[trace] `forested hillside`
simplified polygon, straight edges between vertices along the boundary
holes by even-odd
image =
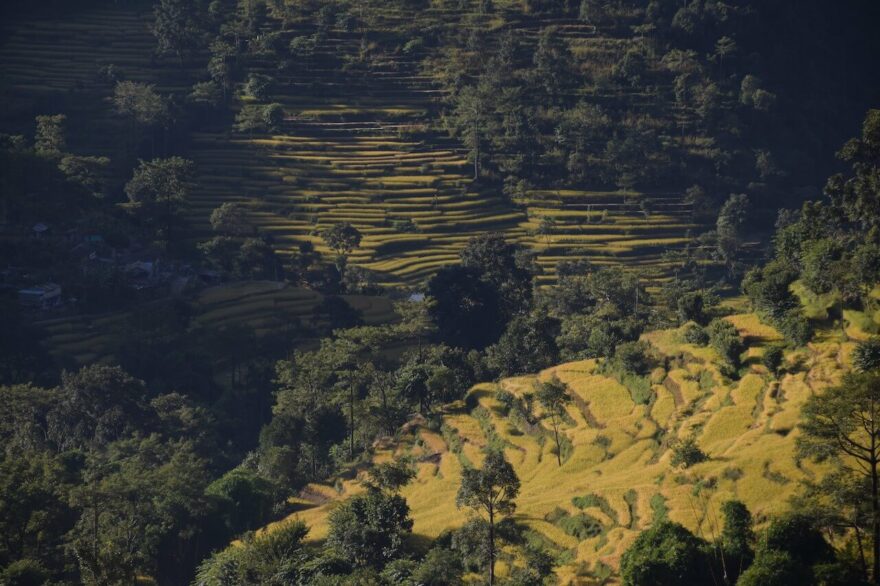
[[[877,74],[879,4],[869,0],[144,0],[6,0],[0,7],[0,573],[0,585],[176,585],[683,584],[880,584],[880,396],[880,79]]]

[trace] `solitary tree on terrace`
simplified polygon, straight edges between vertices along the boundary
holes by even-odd
[[[537,398],[543,409],[545,417],[549,419],[554,432],[558,465],[561,466],[561,448],[559,432],[559,427],[564,418],[566,405],[571,401],[571,397],[567,392],[567,386],[554,375],[550,380],[540,384],[537,394]]]
[[[360,231],[348,222],[343,222],[334,225],[321,233],[322,238],[327,246],[336,253],[336,259],[337,267],[342,275],[347,264],[348,256],[354,249],[359,247],[362,239],[362,235]]]
[[[481,514],[485,513],[488,517],[488,545],[489,549],[488,572],[488,584],[494,586],[496,553],[495,540],[495,527],[497,517],[513,513],[516,507],[515,500],[520,490],[520,482],[511,464],[507,462],[502,451],[490,450],[486,454],[482,469],[467,468],[463,471],[461,485],[457,494],[456,503],[458,507],[468,507]]]

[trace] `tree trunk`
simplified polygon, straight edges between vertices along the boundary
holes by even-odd
[[[354,457],[354,435],[355,431],[354,422],[354,385],[350,384],[349,402],[350,412],[350,458],[353,459]]]
[[[480,153],[479,138],[478,134],[475,129],[474,136],[474,179],[477,180],[479,179],[479,159]]]
[[[557,450],[557,456],[558,464],[561,468],[561,448],[558,431],[558,424],[554,421],[553,425]]]
[[[865,554],[862,536],[861,532],[857,524],[854,523],[853,527],[855,534],[859,552],[860,562],[863,574],[863,579],[868,580],[869,572]]]
[[[494,530],[494,510],[490,505],[489,512],[489,578],[488,582],[489,586],[494,586],[495,574],[495,545],[494,541],[495,537]]]
[[[878,469],[876,436],[874,428],[874,421],[872,417],[871,428],[871,465],[872,499],[871,503],[872,517],[872,557],[873,565],[872,572],[873,584],[880,585],[880,568],[877,567],[880,562],[880,501],[878,501]]]

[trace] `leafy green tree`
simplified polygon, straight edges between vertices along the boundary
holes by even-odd
[[[716,319],[710,323],[707,330],[709,335],[710,346],[715,349],[726,363],[734,368],[740,367],[740,357],[745,348],[743,343],[735,326],[728,321],[721,319]]]
[[[678,467],[687,468],[708,459],[706,455],[698,445],[696,439],[692,434],[681,439],[675,438],[670,442],[670,447],[672,451],[672,456],[670,460],[670,465]]]
[[[206,489],[205,494],[220,499],[219,508],[223,516],[230,535],[236,535],[244,531],[257,528],[266,523],[270,518],[274,501],[274,488],[271,483],[253,471],[240,466],[228,472],[218,479],[212,482]]]
[[[776,374],[784,359],[784,352],[782,346],[774,345],[766,348],[762,357],[762,363],[771,374]]]
[[[369,472],[369,484],[379,489],[393,493],[398,491],[416,477],[416,471],[411,461],[404,459],[376,464]]]
[[[491,114],[493,89],[487,79],[476,84],[465,86],[453,97],[453,109],[447,118],[447,123],[453,133],[459,136],[469,151],[469,157],[473,161],[474,179],[479,179],[483,152],[483,146],[487,139],[487,135],[491,134],[494,120]]]
[[[508,242],[499,233],[488,233],[470,238],[459,254],[462,266],[480,271],[481,279],[493,286],[498,292],[502,300],[504,313],[509,318],[528,310],[533,296],[533,277],[537,270],[530,255],[520,246]]]
[[[754,557],[755,538],[752,515],[742,501],[730,500],[723,503],[721,508],[724,524],[720,538],[720,545],[723,574],[726,583],[735,584],[742,572],[750,566]]]
[[[413,523],[409,516],[410,510],[404,498],[397,494],[388,493],[369,487],[366,493],[354,496],[332,511],[329,518],[330,526],[327,545],[357,566],[367,566],[382,567],[389,561],[398,557],[403,553],[404,539],[411,531]]]
[[[625,586],[674,586],[685,584],[698,586],[713,584],[709,561],[705,553],[707,545],[703,540],[695,536],[683,526],[669,521],[660,521],[641,533],[621,558],[620,571],[622,582]]]
[[[486,453],[481,469],[465,468],[462,473],[462,481],[456,497],[456,504],[459,508],[468,507],[481,515],[485,514],[488,518],[488,584],[492,586],[495,582],[496,542],[496,524],[501,517],[512,514],[516,507],[515,501],[520,489],[520,482],[512,466],[506,460],[502,451],[491,450]]]
[[[504,320],[497,290],[491,285],[485,282],[477,270],[458,266],[440,269],[428,283],[428,296],[434,301],[428,311],[437,327],[439,339],[454,346],[471,349],[481,349],[496,341],[504,328]]]
[[[837,584],[834,580],[828,582],[816,580],[821,566],[833,563],[835,558],[834,551],[814,525],[813,519],[806,515],[794,513],[784,515],[773,520],[759,541],[754,562],[741,576],[737,584],[744,584],[748,586],[782,586],[788,584],[811,584],[824,583]]]
[[[196,0],[158,0],[154,6],[154,18],[152,30],[157,42],[157,51],[160,55],[173,54],[177,56],[182,66],[184,54],[194,52],[204,46],[206,39],[204,24],[207,20],[206,16],[203,12],[203,2]]]
[[[393,376],[393,385],[398,389],[400,396],[416,405],[420,413],[427,416],[434,405],[450,402],[462,398],[474,381],[473,373],[463,351],[441,344],[425,348],[407,354]]]
[[[120,114],[130,118],[134,123],[143,127],[148,127],[165,124],[169,118],[169,112],[166,100],[156,92],[154,85],[128,81],[119,81],[115,87],[112,100],[116,110]]]
[[[37,155],[48,158],[60,158],[66,149],[65,127],[67,116],[62,114],[55,115],[42,115],[36,117],[36,130],[34,144],[34,149]]]
[[[321,232],[321,236],[327,247],[334,251],[336,258],[337,267],[340,271],[340,273],[344,273],[344,268],[347,264],[350,253],[359,247],[362,239],[362,235],[360,231],[349,222],[340,222]]]
[[[539,32],[537,44],[533,56],[534,73],[535,82],[544,94],[552,100],[558,99],[570,84],[574,70],[571,52],[563,36],[559,35],[557,29],[553,27],[545,27]]]
[[[305,524],[299,521],[285,523],[269,531],[246,535],[240,546],[231,546],[216,553],[201,563],[196,574],[195,583],[205,586],[281,586],[298,583],[308,577],[304,570],[313,559],[304,542],[309,530]]]
[[[880,198],[876,187],[880,181],[880,115],[880,110],[873,109],[868,111],[863,123],[861,137],[852,139],[846,143],[838,154],[839,159],[853,167],[851,173],[834,175],[828,180],[825,190],[834,205],[843,211],[847,220],[857,225],[862,231],[867,232],[871,229],[880,226]]]
[[[715,44],[713,55],[713,57],[718,63],[721,76],[724,77],[724,60],[729,58],[737,52],[738,46],[735,40],[728,36],[722,36]]]
[[[240,132],[266,131],[271,132],[277,131],[280,127],[284,120],[285,113],[283,107],[279,104],[274,103],[266,105],[255,105],[251,104],[245,105],[242,108],[237,114],[235,120],[235,129]]]
[[[262,101],[267,99],[275,84],[275,80],[269,76],[260,74],[250,74],[244,88],[246,95],[257,100]]]
[[[47,415],[47,437],[59,451],[96,449],[122,439],[139,430],[147,431],[152,423],[146,400],[147,389],[143,381],[133,377],[119,367],[96,365],[84,367],[74,373],[63,373],[58,401]]]
[[[170,242],[176,236],[173,231],[181,207],[185,205],[190,192],[190,186],[195,170],[193,162],[176,156],[164,159],[154,159],[150,161],[140,161],[131,178],[125,185],[125,192],[135,212],[144,215],[148,223],[158,226],[157,234],[164,240]]]
[[[66,467],[63,460],[45,452],[18,452],[0,459],[0,545],[0,566],[30,560],[38,564],[45,571],[51,569],[57,574],[63,570],[65,563],[63,536],[72,526],[77,517],[66,501],[66,494],[72,483],[78,480]]]
[[[216,110],[225,102],[225,88],[219,83],[213,79],[208,81],[195,83],[187,97],[190,102],[204,107],[210,110]]]
[[[78,186],[90,195],[96,198],[102,198],[106,191],[107,175],[110,159],[106,157],[64,155],[58,165],[59,169],[71,183]]]
[[[246,209],[242,204],[234,202],[225,202],[213,210],[210,216],[210,222],[213,230],[216,232],[233,236],[241,236],[252,232],[253,228],[248,219]]]
[[[650,356],[650,347],[648,343],[637,341],[635,342],[627,342],[620,344],[616,347],[613,359],[613,363],[615,367],[620,369],[624,372],[635,374],[640,376],[645,375],[650,371],[652,364],[652,360]]]
[[[567,416],[566,409],[567,404],[571,401],[571,397],[568,392],[567,386],[554,375],[550,380],[540,383],[536,396],[537,400],[541,404],[543,411],[545,417],[549,418],[553,429],[556,446],[556,452],[558,464],[561,467],[561,446],[559,434],[559,427]]]
[[[542,311],[526,315],[514,317],[496,344],[487,348],[487,364],[503,376],[511,376],[536,372],[556,364],[559,359],[559,350],[555,339],[559,330],[559,322]]]
[[[462,584],[462,578],[463,570],[461,562],[457,555],[449,549],[434,547],[427,554],[411,574],[415,583],[426,586],[458,586]]]
[[[716,229],[718,237],[718,250],[729,271],[732,271],[740,248],[742,235],[741,231],[747,220],[750,205],[748,196],[744,194],[732,194],[724,204],[719,213],[716,225]]]
[[[862,372],[867,372],[880,369],[880,338],[873,337],[865,341],[858,343],[853,353],[852,358],[853,365],[856,370]]]
[[[845,376],[842,384],[828,389],[823,393],[809,397],[802,409],[801,435],[797,439],[798,455],[822,462],[830,462],[836,479],[834,494],[840,497],[840,507],[854,511],[847,515],[857,530],[868,535],[871,546],[870,561],[872,583],[880,584],[880,440],[880,372],[851,373]],[[862,487],[854,494],[843,489],[853,485]],[[868,509],[864,515],[855,514],[867,502]]]
[[[90,454],[84,482],[72,492],[71,501],[82,513],[71,533],[71,547],[79,563],[81,576],[85,584],[134,583],[137,575],[149,575],[179,580],[175,573],[181,561],[178,556],[191,554],[191,539],[198,535],[199,519],[208,511],[204,493],[208,477],[206,462],[195,455],[187,444],[164,443],[156,435],[141,439],[122,440],[109,446],[107,450]],[[167,565],[159,567],[157,563],[161,557]]]
[[[623,317],[614,309],[607,306],[589,315],[572,315],[562,320],[561,332],[557,340],[562,359],[567,361],[601,357],[611,357],[618,345],[625,342],[636,340],[644,328],[644,323],[633,316]]]

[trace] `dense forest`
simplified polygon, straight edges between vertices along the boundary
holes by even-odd
[[[880,80],[878,73],[880,5],[868,0],[105,0],[7,2],[0,7],[0,538],[0,586],[42,584],[353,585],[558,584],[699,585],[880,584]]]

